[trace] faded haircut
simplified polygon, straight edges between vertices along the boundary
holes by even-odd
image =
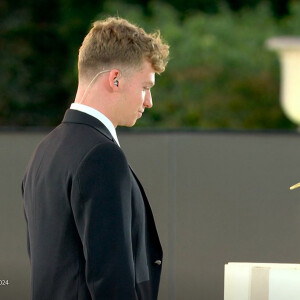
[[[84,39],[79,51],[78,64],[79,78],[90,79],[102,70],[112,68],[137,69],[141,66],[144,60],[150,62],[155,72],[159,74],[164,71],[168,61],[169,47],[162,39],[159,31],[147,34],[143,29],[131,23],[124,19],[117,17],[110,17],[104,20],[94,22],[91,29]]]

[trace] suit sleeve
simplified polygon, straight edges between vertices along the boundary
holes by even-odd
[[[137,299],[135,288],[135,271],[133,259],[131,232],[131,182],[128,164],[124,155],[120,148],[116,145],[112,143],[96,145],[85,157],[79,167],[74,181],[71,199],[71,204],[78,232],[82,241],[86,264],[86,276],[87,284],[93,299],[110,300],[133,300]]]

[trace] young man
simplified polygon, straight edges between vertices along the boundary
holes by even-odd
[[[152,107],[151,88],[155,82],[155,73],[163,72],[167,63],[168,53],[168,45],[163,43],[158,33],[147,34],[141,29],[121,18],[110,18],[95,22],[84,40],[79,52],[78,66],[79,82],[75,101],[67,111],[61,124],[57,127],[39,144],[30,162],[22,183],[22,189],[28,236],[28,249],[31,265],[31,300],[152,300],[157,299],[162,260],[162,251],[149,204],[141,184],[129,166],[119,144],[115,129],[118,126],[133,126],[145,109]]]

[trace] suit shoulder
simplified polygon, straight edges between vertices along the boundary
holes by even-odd
[[[116,170],[119,169],[119,171],[124,170],[124,168],[128,169],[128,163],[124,153],[119,146],[112,142],[107,142],[103,143],[98,143],[86,153],[79,165],[78,170],[85,168],[89,165],[89,168],[108,168],[112,167]]]
[[[91,155],[102,155],[100,156],[106,155],[110,157],[112,157],[126,160],[125,154],[119,146],[113,142],[109,141],[105,142],[102,142],[98,143],[91,149],[90,149],[86,155],[86,157],[90,156]]]

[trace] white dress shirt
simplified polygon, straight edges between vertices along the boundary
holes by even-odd
[[[70,109],[77,110],[85,113],[96,118],[97,119],[102,123],[103,123],[106,128],[108,129],[112,136],[119,146],[120,146],[117,136],[115,128],[111,121],[103,114],[97,110],[94,109],[94,108],[78,103],[72,103],[70,107]]]

